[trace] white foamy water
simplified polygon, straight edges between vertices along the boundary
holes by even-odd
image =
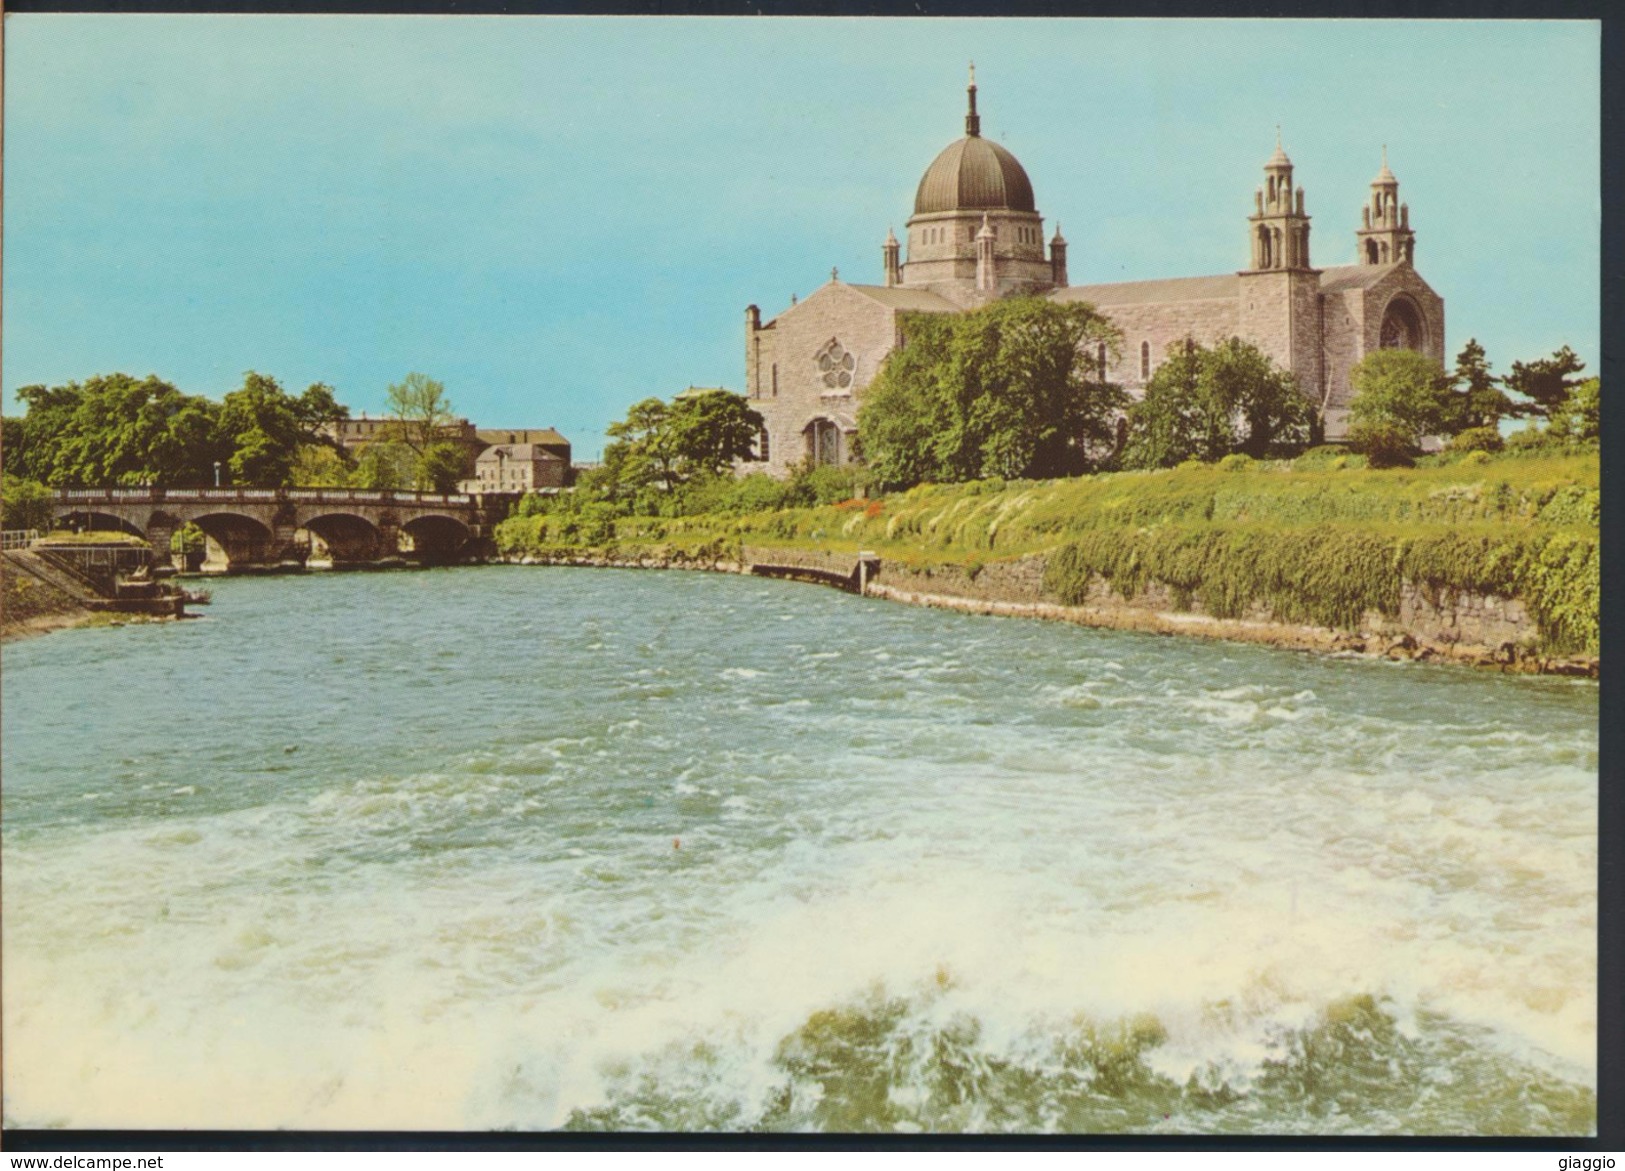
[[[5,1119],[8,1125],[413,1128],[604,1127],[930,1130],[1581,1133],[1595,1127],[1596,687],[907,609],[795,584],[675,573],[495,568],[219,583],[208,618],[180,625],[67,632],[7,647],[4,666]]]

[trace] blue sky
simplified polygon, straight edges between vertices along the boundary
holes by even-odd
[[[921,172],[962,129],[966,60],[976,59],[984,134],[1008,146],[1028,169],[1048,231],[1063,223],[1074,283],[1232,272],[1247,260],[1245,219],[1278,123],[1306,195],[1317,265],[1353,263],[1355,226],[1384,142],[1417,233],[1417,270],[1445,297],[1449,353],[1476,335],[1498,371],[1568,343],[1598,367],[1599,31],[1593,22],[719,19],[20,15],[6,16],[3,385],[8,413],[17,387],[112,372],[157,373],[190,392],[222,396],[254,368],[294,390],[327,380],[354,411],[381,411],[386,386],[414,369],[442,379],[457,410],[489,426],[555,425],[574,441],[577,458],[596,458],[604,427],[640,397],[742,382],[744,306],[773,315],[829,278],[878,284],[886,228],[902,231]]]

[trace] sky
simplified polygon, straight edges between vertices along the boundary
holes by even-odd
[[[1246,217],[1279,126],[1312,219],[1312,260],[1321,267],[1354,262],[1354,232],[1385,144],[1416,234],[1416,269],[1445,299],[1448,356],[1476,336],[1498,373],[1569,343],[1597,370],[1599,337],[1599,26],[1594,22],[123,15],[25,13],[5,16],[3,315],[0,374],[8,414],[18,387],[111,373],[157,374],[189,392],[222,397],[252,368],[295,392],[324,380],[354,412],[382,413],[387,386],[416,370],[442,381],[455,409],[485,427],[557,426],[588,461],[630,403],[697,385],[743,387],[745,306],[773,316],[829,279],[881,283],[881,241],[904,226],[920,176],[938,152],[962,134],[967,61],[975,59],[983,134],[1010,148],[1030,174],[1047,235],[1063,225],[1073,284],[1232,272],[1247,263]]]

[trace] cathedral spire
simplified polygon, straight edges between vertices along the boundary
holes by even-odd
[[[969,83],[967,88],[968,104],[968,111],[966,117],[966,137],[980,137],[980,121],[976,106],[977,85],[975,79],[975,68],[972,60],[969,67]]]

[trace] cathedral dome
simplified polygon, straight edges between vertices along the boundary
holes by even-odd
[[[917,189],[914,214],[977,210],[1003,209],[1032,213],[1036,211],[1033,190],[1024,168],[1008,150],[973,133],[952,143],[942,151],[927,169]]]

